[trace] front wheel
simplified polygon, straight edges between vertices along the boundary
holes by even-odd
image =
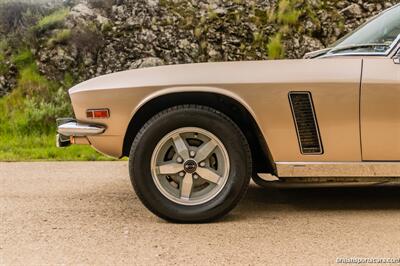
[[[179,222],[204,222],[216,219],[226,214],[237,204],[244,194],[247,188],[251,174],[251,155],[248,143],[242,132],[232,120],[223,114],[211,108],[194,105],[187,105],[170,108],[158,114],[148,121],[138,134],[133,142],[129,158],[129,167],[132,184],[139,198],[148,209],[160,217],[169,220]]]

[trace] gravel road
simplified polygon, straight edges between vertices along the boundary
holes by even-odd
[[[271,265],[310,265],[335,264],[337,257],[400,257],[400,188],[325,189],[282,190],[261,188],[252,184],[245,198],[235,210],[220,222],[207,224],[171,224],[157,218],[144,208],[132,190],[128,175],[127,162],[73,162],[41,163],[0,163],[0,209],[1,213],[0,244],[0,264],[10,265],[47,264],[158,265],[182,264],[197,265],[220,264]]]

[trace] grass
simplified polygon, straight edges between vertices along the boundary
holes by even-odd
[[[8,70],[6,64],[4,62],[6,59],[3,53],[0,50],[0,75],[2,75],[6,73],[7,73]]]
[[[9,95],[0,99],[0,161],[35,161],[39,160],[62,161],[80,161],[115,160],[97,152],[91,147],[87,145],[75,145],[65,148],[57,148],[55,142],[55,127],[53,121],[45,127],[39,128],[31,126],[29,119],[35,120],[29,114],[19,111],[15,111],[10,113],[9,106],[21,104],[21,97],[14,94],[12,99]]]
[[[113,160],[112,158],[102,155],[89,146],[83,145],[75,145],[65,148],[57,148],[55,145],[55,135],[49,135],[20,136],[7,134],[8,135],[0,134],[0,161],[35,161],[39,160],[62,161],[98,161]]]
[[[47,45],[52,46],[59,44],[64,44],[70,39],[71,35],[71,30],[69,29],[63,29],[59,31],[58,31],[47,41]]]
[[[281,34],[279,33],[278,33],[270,39],[270,41],[267,46],[268,53],[269,59],[273,59],[272,60],[276,59],[280,59],[284,57],[284,50],[282,44],[281,38]]]
[[[298,21],[299,17],[301,13],[300,11],[295,9],[294,6],[295,5],[297,1],[295,0],[280,0],[277,15],[277,19],[279,23],[286,25],[295,25]]]
[[[8,45],[6,40],[5,39],[1,39],[3,40],[0,40],[0,75],[3,75],[7,73],[8,69],[5,63],[6,59],[7,59],[5,55],[5,51],[6,51]]]
[[[35,28],[38,31],[42,31],[42,32],[47,30],[52,29],[62,24],[69,13],[69,9],[67,8],[63,8],[51,13],[51,14],[40,19]]]
[[[27,48],[22,48],[21,50],[14,54],[13,53],[12,60],[13,62],[19,69],[27,65],[29,65],[33,63],[34,61],[34,59],[31,51]]]

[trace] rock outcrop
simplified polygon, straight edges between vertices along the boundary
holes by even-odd
[[[300,58],[307,52],[326,47],[348,32],[354,29],[370,17],[399,2],[399,0],[382,1],[372,0],[348,0],[330,1],[326,0],[292,1],[297,3],[289,10],[277,0],[232,0],[228,1],[206,0],[142,0],[120,1],[105,0],[108,4],[99,5],[98,1],[88,0],[73,4],[66,20],[61,28],[71,31],[69,39],[56,45],[49,45],[49,39],[61,29],[55,29],[40,36],[35,52],[37,63],[42,74],[53,80],[62,80],[66,72],[70,73],[77,82],[99,75],[128,69],[166,64],[191,63],[211,61],[254,60],[270,59],[272,49],[278,50],[278,55],[288,58]],[[0,76],[0,87],[9,86],[5,90],[9,90],[12,84],[4,82],[7,76]]]

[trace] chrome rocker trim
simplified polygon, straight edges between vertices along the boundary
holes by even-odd
[[[278,176],[282,178],[304,178],[321,177],[341,177],[347,180],[352,177],[387,177],[385,178],[394,177],[400,177],[400,162],[276,162]]]

